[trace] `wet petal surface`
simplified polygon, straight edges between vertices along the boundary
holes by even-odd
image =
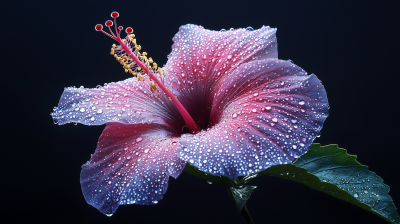
[[[126,124],[145,123],[156,123],[178,128],[178,130],[185,124],[176,108],[163,94],[159,99],[156,94],[150,91],[149,80],[144,81],[139,81],[135,78],[131,78],[124,81],[108,84],[103,87],[88,89],[90,88],[74,88],[72,87],[66,88],[60,99],[59,105],[51,115],[57,124],[63,124],[72,122],[81,123],[87,125],[100,125],[109,122],[117,122]]]
[[[82,166],[81,179],[81,184],[83,193],[87,202],[98,209],[103,213],[107,214],[111,214],[115,212],[119,205],[130,204],[154,204],[161,200],[168,187],[168,181],[169,175],[178,178],[186,163],[179,159],[177,149],[180,140],[179,136],[164,126],[153,124],[138,124],[128,125],[117,123],[108,123],[105,129],[100,137],[96,151],[88,162]]]
[[[305,71],[290,62],[279,60],[267,60],[249,62],[241,66],[221,82],[221,86],[214,91],[215,96],[212,106],[210,121],[212,127],[197,134],[186,134],[182,136],[180,157],[201,170],[216,175],[222,175],[230,177],[245,176],[265,169],[273,165],[289,163],[306,152],[308,148],[319,132],[325,119],[328,115],[328,103],[325,90],[315,75],[307,75]]]
[[[230,74],[240,65],[251,61],[269,58],[277,59],[277,44],[275,34],[276,30],[269,27],[263,27],[257,30],[247,29],[240,29],[225,31],[213,31],[207,30],[200,26],[189,24],[181,27],[173,39],[174,43],[166,65],[164,68],[167,73],[169,81],[174,87],[179,100],[192,116],[199,125],[205,128],[211,107],[204,106],[211,104],[213,97],[210,92],[218,82],[226,76]]]

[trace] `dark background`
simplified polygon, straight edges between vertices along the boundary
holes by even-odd
[[[292,60],[310,74],[315,73],[325,86],[331,108],[320,137],[315,141],[324,144],[337,144],[352,154],[358,155],[358,161],[377,173],[391,188],[390,194],[396,204],[400,207],[399,156],[399,60],[400,8],[396,1],[214,1],[92,1],[18,1],[14,3],[1,3],[2,45],[1,76],[2,80],[2,154],[1,159],[2,219],[11,218],[13,223],[24,221],[36,221],[60,223],[103,223],[108,222],[131,223],[244,223],[223,187],[208,184],[203,180],[184,173],[177,179],[170,178],[169,188],[163,199],[157,205],[147,206],[137,205],[121,206],[110,219],[85,202],[79,183],[80,167],[89,159],[104,126],[92,127],[69,124],[62,126],[54,125],[50,114],[57,104],[64,87],[75,86],[93,87],[114,81],[119,81],[129,77],[108,53],[113,41],[109,38],[93,29],[95,25],[110,19],[110,13],[115,10],[121,14],[117,24],[134,28],[139,44],[160,65],[165,64],[172,45],[172,38],[180,26],[189,23],[197,24],[213,30],[248,27],[259,28],[263,25],[279,28],[277,33],[279,58]],[[271,177],[263,177],[251,183],[258,186],[247,204],[255,223],[386,223],[378,217],[355,206],[296,183]]]

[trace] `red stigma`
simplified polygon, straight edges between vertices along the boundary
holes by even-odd
[[[111,13],[111,17],[114,18],[115,18],[119,17],[119,13],[115,11]]]
[[[131,34],[129,33],[133,33],[133,29],[131,27],[127,27],[129,28],[126,28],[125,32],[126,30],[126,33]]]
[[[119,26],[118,29],[121,30],[124,28],[121,26]]]
[[[95,30],[98,31],[102,30],[103,28],[104,27],[100,24],[98,24],[95,26]]]
[[[108,27],[112,26],[113,24],[114,23],[110,20],[106,21],[105,25]]]

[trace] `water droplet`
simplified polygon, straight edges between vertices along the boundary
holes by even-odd
[[[255,113],[258,111],[255,109],[253,109],[252,112]]]
[[[354,197],[357,198],[358,196],[357,192],[356,194],[355,192]]]
[[[85,112],[85,108],[81,108],[80,111],[81,112]]]
[[[305,101],[299,101],[298,105],[299,104],[300,105],[304,105],[305,103]]]
[[[297,148],[297,146],[296,145],[292,145],[292,148],[296,150]]]
[[[253,28],[249,26],[249,27],[246,28],[247,31],[254,31],[254,28]]]
[[[90,121],[91,119],[91,121],[95,121],[95,117],[91,117]]]
[[[272,117],[272,122],[276,122],[274,123],[278,122],[278,119],[274,117],[273,119]]]
[[[103,112],[103,110],[102,109],[98,109],[97,112],[98,114],[102,114]]]
[[[157,201],[153,201],[154,204],[157,204],[159,202]]]
[[[139,142],[143,140],[141,139],[143,138],[139,137],[137,139],[136,137],[136,142]]]
[[[297,120],[296,119],[292,119],[291,121],[293,124],[297,123]]]
[[[106,214],[106,216],[110,217],[114,214]]]
[[[184,79],[185,75],[183,72],[181,75]]]
[[[238,117],[237,116],[237,114],[235,113],[231,116],[234,118]]]
[[[232,57],[232,55],[228,55],[227,58],[229,61]]]
[[[259,93],[254,93],[253,96],[255,97],[259,95]]]
[[[203,160],[204,165],[206,162],[207,164],[207,160]]]

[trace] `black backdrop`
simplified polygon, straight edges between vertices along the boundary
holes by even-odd
[[[163,199],[157,205],[147,206],[135,205],[121,206],[111,218],[107,217],[85,202],[80,188],[79,177],[81,165],[89,159],[104,126],[91,127],[69,124],[62,126],[55,125],[49,114],[58,103],[64,87],[79,86],[91,87],[125,79],[129,77],[108,53],[113,40],[94,30],[95,24],[104,22],[114,10],[120,12],[119,25],[133,27],[139,43],[159,65],[165,64],[172,45],[172,38],[180,26],[189,23],[201,25],[208,29],[216,30],[251,26],[256,29],[266,24],[277,29],[279,59],[290,59],[309,73],[315,73],[325,86],[331,108],[320,138],[315,141],[324,144],[338,144],[352,154],[358,155],[358,160],[382,177],[391,188],[390,194],[396,205],[400,207],[399,156],[399,67],[399,6],[397,1],[186,1],[98,1],[89,3],[85,1],[19,1],[15,3],[1,3],[2,39],[1,75],[2,79],[2,153],[2,219],[12,218],[13,222],[38,220],[43,222],[68,223],[92,222],[147,223],[243,223],[225,189],[184,173],[177,179],[170,178],[169,188]],[[258,186],[248,203],[248,207],[256,223],[385,223],[380,218],[357,207],[296,183],[271,177],[265,177],[250,183]]]

